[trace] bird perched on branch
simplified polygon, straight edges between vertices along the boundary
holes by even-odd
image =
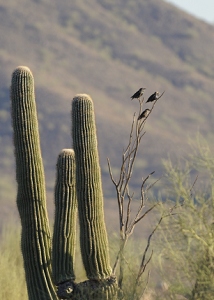
[[[146,118],[149,114],[151,110],[149,109],[145,109],[140,115],[138,118],[138,120],[143,119],[141,118]]]
[[[137,92],[133,94],[133,96],[129,97],[133,100],[134,99],[138,99],[142,96],[144,91],[146,88],[140,88]]]
[[[152,102],[158,99],[159,95],[159,92],[156,92],[154,93],[150,96],[146,102],[147,103],[148,102]]]

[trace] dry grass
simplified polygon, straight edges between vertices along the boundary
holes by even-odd
[[[20,240],[21,236],[20,232],[20,228],[14,225],[8,225],[3,228],[1,233],[0,254],[0,272],[1,276],[0,283],[0,299],[17,299],[28,300],[27,294],[24,271],[23,266],[23,262],[21,253],[20,248]]]

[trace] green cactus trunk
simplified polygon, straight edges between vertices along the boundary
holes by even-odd
[[[94,112],[92,99],[88,95],[82,94],[75,97],[72,103],[72,126],[73,144],[76,160],[76,182],[78,205],[80,228],[80,241],[82,258],[88,279],[98,280],[108,278],[111,274],[111,270],[109,258],[109,252],[106,229],[105,227],[103,205],[103,197],[98,153]]]
[[[51,244],[50,235],[46,206],[45,185],[43,165],[41,155],[39,135],[36,108],[34,90],[34,80],[31,71],[26,67],[18,67],[12,74],[11,94],[12,110],[12,116],[14,135],[15,154],[16,162],[16,177],[18,185],[17,200],[17,204],[22,224],[22,232],[21,245],[24,262],[29,299],[31,300],[44,299],[57,299],[54,287],[51,278],[51,271],[50,248]]]
[[[57,172],[55,190],[55,220],[54,225],[52,259],[53,279],[56,285],[62,282],[70,280],[75,280],[74,267],[74,259],[76,239],[76,217],[77,209],[75,173],[75,157],[73,149],[63,149],[58,158],[57,167]]]
[[[11,98],[11,107],[14,136],[16,167],[16,177],[18,185],[17,203],[22,225],[22,232],[21,245],[24,262],[29,299],[34,300],[40,299],[49,300],[58,299],[53,281],[57,286],[57,293],[60,299],[76,299],[110,300],[117,299],[118,289],[116,279],[111,273],[107,235],[104,221],[103,198],[96,133],[95,120],[92,99],[87,95],[77,95],[74,99],[72,104],[73,140],[75,155],[72,149],[63,149],[58,158],[57,169],[57,176],[55,188],[55,206],[56,206],[52,254],[53,282],[51,276],[51,243],[46,204],[44,172],[41,155],[34,89],[34,82],[32,72],[26,67],[19,67],[12,73]],[[76,230],[76,219],[77,203],[79,212],[81,253],[85,270],[89,280],[75,284],[74,261]]]

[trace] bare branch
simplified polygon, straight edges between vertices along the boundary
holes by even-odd
[[[117,185],[113,177],[113,175],[110,162],[109,158],[107,158],[108,167],[111,180],[116,187]]]
[[[160,182],[160,180],[163,176],[160,177],[160,178],[156,180],[151,184],[146,187],[145,192],[146,192],[152,188],[159,180]]]
[[[147,266],[151,260],[153,255],[153,250],[152,250],[150,255],[148,259],[145,263],[146,264],[141,265],[143,264],[141,263],[137,277],[136,282],[138,283],[140,278],[145,271],[145,270]]]
[[[117,184],[117,188],[120,189],[120,185],[121,187],[124,181],[126,171],[125,164],[126,158],[124,153],[123,152],[122,159],[122,163],[120,171],[120,176],[119,180]]]
[[[137,223],[141,221],[144,217],[156,207],[160,203],[156,203],[144,212],[145,205],[145,201],[147,201],[147,193],[159,179],[152,183],[153,184],[146,185],[147,181],[155,172],[151,172],[145,179],[142,178],[140,202],[134,217],[131,219],[131,208],[134,197],[134,193],[130,193],[129,189],[129,185],[133,172],[136,159],[141,141],[146,132],[144,129],[146,122],[158,100],[163,96],[164,91],[153,103],[149,113],[146,117],[140,120],[136,119],[136,113],[134,113],[127,145],[122,154],[122,160],[120,168],[120,172],[118,181],[114,179],[109,158],[108,161],[108,165],[110,177],[116,189],[119,212],[120,228],[120,246],[113,268],[113,274],[115,274],[119,261],[120,263],[120,274],[118,283],[121,289],[122,287],[125,257],[124,256],[124,248],[129,237],[132,233]],[[153,235],[163,218],[173,214],[174,207],[166,213],[162,215],[158,223],[149,236],[147,241],[147,245],[144,251],[136,282],[136,288],[139,283],[141,276],[145,271],[152,257],[153,251],[152,252],[148,259],[146,259],[151,239]],[[143,96],[138,99],[139,103],[139,117],[142,112],[144,98]],[[150,274],[149,272],[147,280]],[[148,284],[148,279],[146,285]],[[145,292],[146,286],[144,290]]]
[[[112,269],[112,274],[116,275],[115,274],[120,257],[121,259],[121,254],[122,254],[126,244],[127,240],[127,238],[124,238],[126,239],[120,241],[120,248],[116,257],[116,259],[114,265]]]
[[[164,95],[165,91],[163,91],[161,95],[155,100],[157,101],[158,100]]]
[[[128,145],[125,151],[124,150],[124,154],[126,154],[128,149],[129,149],[130,145],[131,145],[133,133],[135,121],[135,116],[136,112],[135,114],[134,112],[133,119],[130,132]]]
[[[149,177],[155,173],[155,171],[152,172],[144,179],[142,183],[141,188],[142,189],[145,183],[149,178]],[[143,178],[142,177],[142,179],[143,179]]]
[[[127,211],[126,219],[125,228],[125,232],[127,232],[129,222],[130,218],[131,207],[131,203],[133,198],[133,193],[131,197],[128,191],[127,193],[128,198]]]
[[[157,224],[153,230],[150,234],[147,241],[147,245],[144,251],[140,267],[140,269],[141,271],[144,266],[145,264],[146,255],[150,246],[151,240],[152,237],[159,226],[161,222],[163,219],[163,215],[162,215],[159,220]]]
[[[117,187],[117,184],[114,179],[113,176],[112,172],[109,158],[107,158],[108,165],[110,177],[112,181],[116,188],[117,196],[118,205],[119,215],[120,227],[120,231],[122,230],[123,224],[123,199],[121,199],[120,192]]]
[[[112,274],[115,275],[115,274],[119,260],[120,256],[120,251],[119,251],[116,257],[116,259],[114,265],[112,269]]]
[[[190,189],[190,197],[192,197],[192,191],[198,179],[198,175],[197,175],[193,183],[191,188]]]
[[[158,205],[160,204],[158,203],[155,204],[145,212],[142,216],[138,218],[134,221],[134,225],[135,225],[141,220],[151,211]]]

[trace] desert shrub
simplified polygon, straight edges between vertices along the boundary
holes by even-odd
[[[213,274],[214,250],[213,246],[214,238],[214,228],[213,224],[214,208],[214,186],[213,182],[214,176],[214,159],[207,143],[200,135],[197,135],[193,142],[191,142],[191,153],[188,158],[174,165],[170,160],[164,162],[166,173],[166,186],[168,190],[168,203],[175,202],[179,206],[175,214],[170,218],[163,220],[159,233],[159,237],[158,241],[160,250],[158,258],[159,265],[161,266],[161,276],[168,284],[167,298],[173,299],[177,293],[192,299],[211,299],[214,291],[214,278]]]

